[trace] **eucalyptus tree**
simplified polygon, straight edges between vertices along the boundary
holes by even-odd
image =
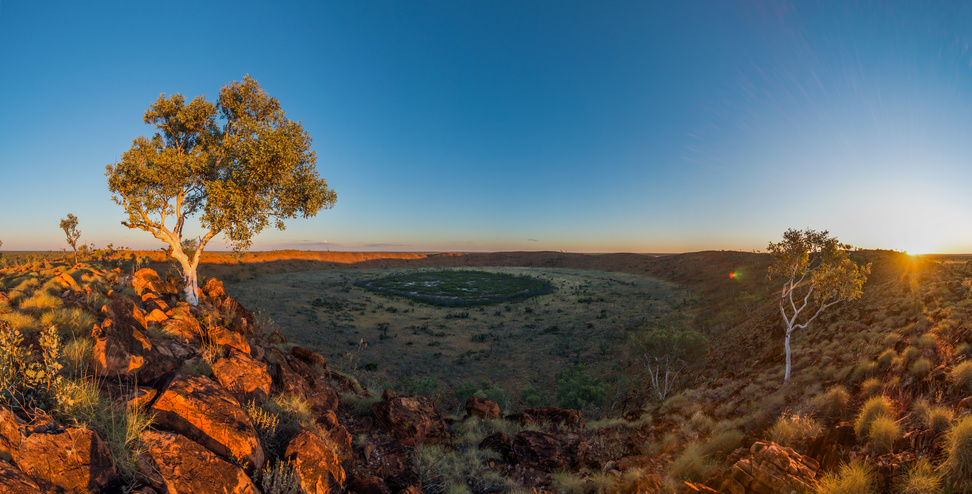
[[[784,233],[782,242],[777,243],[769,242],[768,250],[774,259],[769,269],[769,278],[783,281],[779,301],[780,312],[784,320],[786,364],[784,383],[791,377],[791,334],[796,330],[805,328],[828,308],[842,301],[858,299],[863,294],[863,286],[870,272],[871,265],[858,266],[848,255],[851,245],[842,244],[826,230],[819,232],[809,229],[804,231],[789,229]]]
[[[60,221],[60,228],[65,232],[67,243],[72,247],[74,255],[74,262],[76,265],[79,261],[78,256],[78,250],[77,243],[80,238],[81,234],[77,227],[78,225],[78,220],[76,216],[70,213],[69,213],[66,218]]]
[[[129,218],[121,223],[128,228],[145,230],[169,245],[169,254],[181,264],[187,303],[198,304],[198,284],[196,271],[202,254],[210,240],[222,233],[234,251],[245,252],[252,244],[253,237],[269,226],[283,230],[285,219],[313,217],[319,210],[332,207],[337,195],[316,172],[316,152],[311,150],[312,139],[300,123],[287,119],[278,101],[266,93],[253,78],[247,76],[240,82],[234,82],[223,87],[215,104],[200,96],[187,103],[183,95],[161,96],[144,113],[144,122],[156,126],[156,133],[150,138],[138,137],[118,162],[106,165],[106,174],[113,200],[124,207]],[[183,238],[186,221],[196,216],[204,234],[197,238]],[[194,245],[188,252],[184,245]]]

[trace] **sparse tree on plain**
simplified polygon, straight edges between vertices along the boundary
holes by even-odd
[[[708,342],[705,336],[691,328],[679,314],[673,314],[653,323],[651,328],[644,332],[630,333],[627,346],[632,355],[640,361],[643,366],[650,385],[659,400],[665,400],[674,387],[680,374],[692,362],[699,358],[707,352]]]
[[[78,225],[78,220],[76,216],[70,213],[69,212],[66,219],[62,219],[60,222],[60,227],[65,233],[67,242],[72,248],[74,255],[74,264],[78,264],[79,260],[77,243],[80,238],[81,234],[77,227]]]
[[[790,342],[792,331],[805,328],[826,309],[842,301],[858,299],[862,294],[864,285],[870,272],[871,265],[860,266],[850,259],[847,252],[852,246],[841,243],[826,230],[819,232],[809,229],[804,231],[789,229],[784,233],[782,242],[777,243],[769,242],[768,250],[774,260],[769,269],[769,278],[784,280],[780,294],[779,305],[785,327],[785,342],[786,364],[784,383],[791,377],[791,351]]]
[[[144,114],[144,123],[156,125],[157,131],[152,138],[138,137],[119,162],[106,165],[106,175],[113,200],[125,208],[129,218],[122,225],[145,230],[170,246],[170,255],[182,266],[187,303],[198,304],[197,267],[204,249],[212,238],[221,233],[236,252],[245,252],[252,244],[252,238],[268,226],[284,229],[284,219],[314,216],[320,209],[333,207],[337,195],[316,172],[316,153],[310,149],[312,139],[299,123],[287,119],[277,100],[271,97],[250,76],[223,87],[215,104],[201,96],[187,104],[181,94],[160,97]],[[196,240],[194,252],[188,253],[183,248],[183,230],[187,218],[197,214],[204,234]]]

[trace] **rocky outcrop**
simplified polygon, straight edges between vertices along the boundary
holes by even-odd
[[[170,283],[163,281],[155,271],[149,268],[142,268],[134,273],[132,277],[132,285],[136,292],[140,295],[147,291],[154,292],[161,295],[178,294],[177,288]]]
[[[47,432],[36,432],[25,438],[18,449],[13,455],[13,460],[20,469],[46,490],[55,490],[78,493],[85,492],[101,492],[117,475],[109,450],[97,433],[89,429],[71,428],[57,428]]]
[[[206,493],[241,494],[255,494],[259,492],[242,469],[219,457],[195,442],[179,434],[148,430],[140,436],[146,451],[138,459],[138,470],[159,492],[201,494]]]
[[[511,440],[505,432],[497,431],[483,439],[478,446],[481,449],[490,449],[500,454],[505,460],[510,461],[513,459]]]
[[[4,461],[0,461],[0,493],[7,494],[44,494],[36,482],[12,465]]]
[[[137,378],[140,382],[149,383],[153,382],[165,373],[175,368],[175,360],[153,349],[153,344],[146,334],[146,321],[145,316],[132,299],[123,297],[114,299],[103,307],[106,317],[102,323],[93,327],[92,334],[94,340],[91,365],[95,375],[111,378]]]
[[[306,494],[322,494],[342,492],[346,479],[345,472],[336,453],[322,439],[317,433],[303,429],[288,443],[284,456],[293,466],[297,474],[301,488]]]
[[[482,418],[499,418],[501,415],[501,411],[499,406],[495,401],[474,396],[467,398],[464,407],[468,416],[474,416]]]
[[[241,404],[255,400],[259,402],[265,401],[269,397],[272,381],[266,365],[253,358],[248,354],[233,349],[228,352],[227,356],[216,361],[212,366],[213,375],[223,387]]]
[[[558,470],[572,470],[581,464],[584,460],[589,447],[588,443],[581,437],[573,435],[561,436],[539,431],[522,431],[514,436],[512,440],[512,455],[516,463],[547,472],[552,472]]]
[[[375,418],[379,425],[393,435],[404,444],[409,446],[421,443],[436,443],[444,441],[448,436],[444,419],[436,409],[431,399],[425,396],[418,395],[410,397],[398,397],[375,403],[372,407]]]
[[[17,416],[13,411],[6,407],[0,405],[0,452],[4,453],[11,456],[19,449],[23,439],[22,429],[25,425],[24,421]]]
[[[772,494],[795,491],[801,492],[811,490],[819,467],[816,461],[800,454],[790,448],[781,446],[773,442],[756,442],[751,447],[747,456],[737,461],[725,476],[719,491],[731,494]]]
[[[275,384],[281,392],[303,397],[317,414],[335,410],[339,402],[339,397],[322,376],[318,375],[312,368],[293,356],[285,356],[274,350],[277,361],[275,367]]]
[[[155,413],[155,421],[158,426],[186,436],[225,458],[242,461],[248,469],[262,466],[265,456],[256,431],[248,417],[234,398],[228,392],[206,377],[178,372],[150,409]]]

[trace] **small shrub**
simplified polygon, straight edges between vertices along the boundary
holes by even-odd
[[[557,375],[557,382],[556,397],[559,404],[562,408],[581,409],[589,405],[600,406],[606,405],[610,398],[610,390],[608,385],[595,376],[590,375],[586,373],[582,364],[569,363],[564,371]]]
[[[280,461],[279,459],[271,465],[269,461],[263,470],[258,470],[254,472],[254,483],[259,485],[263,494],[299,494],[304,492],[301,487],[299,478],[293,466],[288,461]]]
[[[972,492],[972,416],[966,416],[953,425],[947,434],[946,459],[941,468],[950,485],[958,491],[966,493]]]
[[[70,376],[79,377],[85,375],[90,367],[92,356],[93,340],[89,338],[85,338],[81,337],[68,341],[64,346],[62,359],[65,373]]]
[[[26,313],[20,312],[13,312],[4,316],[4,319],[9,327],[14,330],[27,334],[32,334],[38,330],[38,320]]]
[[[24,300],[19,304],[19,309],[29,311],[38,314],[42,313],[43,311],[56,309],[61,307],[62,305],[60,298],[43,290],[37,290],[31,297]]]
[[[950,373],[950,378],[956,389],[965,392],[972,392],[972,361],[964,361],[956,365],[955,365]]]
[[[829,473],[823,476],[818,482],[816,492],[819,494],[876,494],[876,489],[872,478],[870,472],[865,465],[858,463],[849,463],[841,466],[838,471]]]
[[[567,471],[557,471],[552,473],[552,481],[551,486],[555,492],[562,494],[586,494],[587,491],[584,479],[578,475]]]
[[[314,423],[315,418],[309,403],[303,398],[299,396],[291,394],[283,394],[274,397],[263,404],[263,408],[268,412],[277,415],[281,425],[300,426],[307,428],[312,428]]]
[[[913,467],[908,470],[899,483],[897,487],[897,492],[901,494],[938,494],[942,492],[942,479],[933,466],[925,459],[920,459]]]
[[[915,343],[918,348],[923,349],[929,349],[937,347],[937,337],[931,333],[927,333],[917,338]]]
[[[912,363],[910,369],[910,373],[914,376],[918,378],[924,378],[931,370],[934,366],[931,360],[925,357],[920,357]]]
[[[895,441],[901,438],[901,428],[895,420],[887,416],[877,416],[871,423],[868,434],[869,442],[872,449],[880,455],[893,452],[893,446]]]
[[[856,381],[863,379],[872,375],[878,370],[878,363],[874,361],[867,361],[859,364],[855,367],[851,375],[851,379]]]
[[[485,461],[495,457],[494,452],[471,447],[463,451],[452,450],[441,445],[418,445],[412,457],[416,469],[419,473],[424,492],[469,492],[473,489],[477,492],[505,492],[516,487],[513,481],[489,468]]]
[[[44,313],[41,317],[40,324],[43,327],[56,326],[61,336],[74,338],[89,335],[97,320],[93,315],[82,309],[75,307],[70,307],[66,308],[56,309]]]
[[[901,354],[901,358],[905,361],[912,361],[917,358],[921,354],[921,350],[914,346],[908,346]]]
[[[882,380],[875,378],[868,378],[861,383],[861,394],[868,397],[873,396],[880,393],[885,384]]]
[[[669,467],[668,475],[675,479],[693,481],[698,481],[704,479],[714,466],[706,457],[700,443],[690,443],[672,462]]]
[[[376,395],[361,397],[353,393],[345,393],[340,396],[340,403],[349,408],[358,416],[362,417],[374,415],[372,405],[381,400],[380,396]]]
[[[897,356],[897,353],[892,349],[888,349],[881,354],[877,359],[877,363],[882,369],[886,369],[891,366],[892,363]]]
[[[791,447],[795,446],[807,438],[812,437],[820,433],[822,429],[821,425],[811,418],[807,416],[785,414],[781,417],[777,421],[768,432],[769,439],[783,446]]]
[[[860,440],[864,440],[868,436],[872,422],[880,416],[890,417],[894,417],[894,410],[891,401],[883,395],[879,395],[871,398],[866,401],[862,407],[855,425],[855,432]]]
[[[826,393],[819,395],[811,401],[810,408],[822,417],[829,419],[836,419],[842,416],[850,399],[850,395],[846,388],[841,385],[836,385],[828,389]]]

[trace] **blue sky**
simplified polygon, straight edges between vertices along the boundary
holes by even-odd
[[[70,212],[78,216],[84,242],[153,249],[163,245],[145,232],[122,228],[123,210],[109,199],[103,166],[118,159],[136,136],[153,134],[141,116],[161,93],[215,98],[220,87],[249,73],[313,136],[319,172],[339,194],[336,205],[313,218],[288,221],[286,231],[267,230],[256,239],[253,249],[410,250],[533,250],[675,252],[714,249],[762,250],[790,227],[828,229],[843,241],[864,247],[929,252],[972,252],[972,140],[966,136],[972,125],[972,7],[942,3],[891,5],[843,2],[621,2],[483,1],[455,2],[30,2],[5,0],[0,3],[0,229],[4,250],[60,249],[66,245],[57,223]],[[210,249],[226,248],[218,238]]]

